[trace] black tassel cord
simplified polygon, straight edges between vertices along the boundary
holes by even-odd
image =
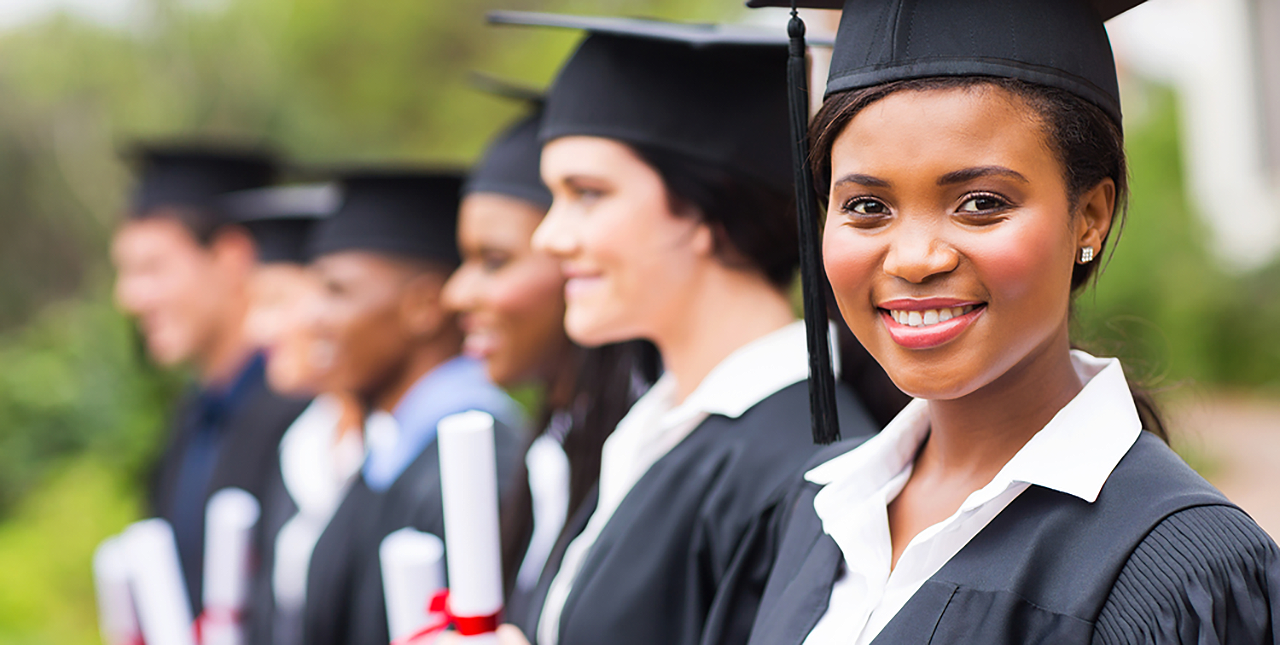
[[[793,1],[788,30],[790,41],[787,75],[793,154],[795,192],[797,205],[803,302],[809,358],[809,388],[812,432],[815,443],[825,445],[839,440],[840,436],[835,398],[835,377],[832,367],[825,296],[827,279],[822,261],[818,211],[812,175],[809,165],[809,149],[807,137],[809,109],[805,32],[805,26]]]

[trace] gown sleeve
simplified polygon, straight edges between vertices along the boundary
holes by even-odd
[[[1121,572],[1095,624],[1093,645],[1132,644],[1243,645],[1280,645],[1275,626],[1280,619],[1280,550],[1267,534],[1241,510],[1227,506],[1202,506],[1184,510],[1167,517],[1140,543]]]

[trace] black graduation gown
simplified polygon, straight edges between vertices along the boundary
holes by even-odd
[[[306,608],[304,614],[304,642],[308,645],[387,645],[390,640],[378,548],[384,538],[394,531],[407,527],[444,537],[438,444],[433,440],[384,493],[373,492],[360,479],[343,502],[318,542],[308,577]],[[495,444],[499,478],[506,487],[513,479],[520,459],[522,442],[518,435],[505,424],[495,423]]]
[[[224,422],[226,435],[222,438],[210,482],[198,503],[204,508],[212,494],[224,488],[233,487],[244,489],[261,502],[271,479],[279,476],[278,446],[284,433],[306,406],[306,401],[281,397],[275,394],[259,379],[250,385],[243,398]],[[198,393],[194,389],[182,399],[175,416],[169,442],[155,469],[149,496],[151,513],[172,522],[179,471],[195,428],[187,423],[198,400]],[[190,571],[183,570],[194,614],[201,610],[202,566]],[[258,543],[253,545],[256,553],[262,553],[265,545]]]
[[[247,610],[245,617],[245,645],[280,645],[275,636],[275,597],[272,583],[275,565],[275,544],[280,531],[288,520],[295,516],[299,509],[286,488],[281,470],[277,468],[270,475],[261,502],[262,509],[257,540],[262,546],[258,566],[252,579]],[[282,643],[289,640],[282,635]]]
[[[1056,645],[1125,643],[1278,644],[1274,623],[1280,618],[1280,549],[1251,519],[1202,479],[1155,436],[1144,432],[1111,474],[1094,504],[1053,490],[1033,486],[1022,493],[929,580],[872,641],[874,645],[1043,643]],[[811,503],[820,487],[806,482],[786,532],[780,555],[749,641],[754,645],[800,645],[825,612],[843,560],[842,552],[824,531]],[[850,449],[845,444],[818,457],[818,464]]]
[[[504,621],[519,628],[532,643],[536,638],[536,627],[548,592],[563,559],[569,544],[584,530],[597,505],[599,489],[597,484],[588,493],[574,515],[566,520],[566,524],[551,551],[535,585],[527,590],[514,590],[508,597],[504,611]]]
[[[817,449],[811,440],[807,383],[802,381],[772,394],[736,419],[713,415],[648,470],[622,502],[589,553],[567,599],[560,621],[559,645],[594,645],[605,641],[613,645],[713,645],[745,642],[775,555],[788,497],[796,492],[801,469]],[[838,392],[839,414],[843,436],[864,436],[874,431],[873,424],[852,392],[842,386]]]
[[[383,496],[369,489],[362,476],[357,475],[317,542],[312,554],[308,571],[305,602],[302,619],[302,642],[308,645],[340,645],[347,642],[351,623],[351,599],[355,582],[356,564],[367,540],[365,536],[377,518]]]

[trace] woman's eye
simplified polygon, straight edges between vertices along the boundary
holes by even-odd
[[[508,263],[508,258],[504,255],[486,255],[481,257],[481,265],[486,272],[493,273],[503,268]]]
[[[846,202],[844,210],[855,214],[872,216],[885,215],[889,213],[889,209],[884,203],[877,200],[864,198],[856,198]]]
[[[1009,205],[1006,201],[994,195],[972,195],[960,205],[958,211],[962,213],[972,214],[977,213],[987,213],[1002,210]]]

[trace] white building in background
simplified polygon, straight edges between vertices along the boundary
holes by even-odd
[[[1213,234],[1212,247],[1225,266],[1242,270],[1258,267],[1280,256],[1280,0],[1154,0],[1108,23],[1120,68],[1170,84],[1175,88],[1180,106],[1184,169],[1194,206]]]

